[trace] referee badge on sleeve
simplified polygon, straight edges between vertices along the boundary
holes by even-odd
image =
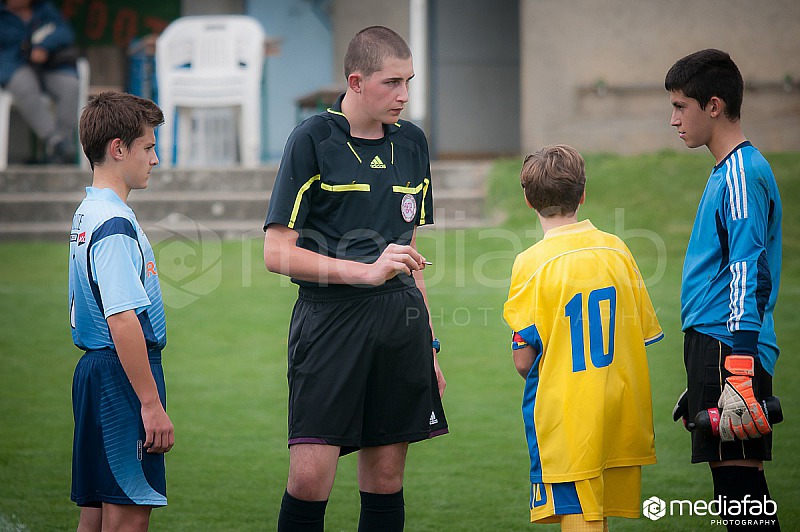
[[[401,212],[403,219],[407,222],[412,222],[416,216],[417,210],[417,206],[416,201],[413,195],[409,194],[405,194],[401,201]]]

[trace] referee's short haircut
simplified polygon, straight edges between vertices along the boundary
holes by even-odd
[[[91,99],[82,112],[79,125],[79,136],[85,154],[93,170],[95,163],[103,163],[107,144],[115,138],[120,138],[126,149],[130,150],[134,141],[145,133],[145,127],[155,128],[164,123],[163,112],[153,101],[125,93],[109,91],[101,93]]]
[[[685,96],[697,100],[701,109],[705,110],[706,106],[712,97],[716,96],[725,102],[725,116],[730,120],[735,121],[739,119],[743,97],[744,85],[742,76],[737,66],[728,53],[715,49],[705,49],[690,54],[677,61],[670,69],[665,78],[665,87],[668,92],[681,91]]]
[[[384,61],[388,58],[406,59],[411,57],[411,51],[404,39],[394,31],[383,26],[370,26],[357,33],[349,43],[344,60],[344,68],[345,78],[355,72],[360,72],[365,78],[381,69]]]
[[[572,147],[565,145],[549,145],[525,158],[520,174],[520,180],[526,198],[532,207],[543,217],[566,216],[574,214],[578,208],[585,189],[585,162],[581,155]]]

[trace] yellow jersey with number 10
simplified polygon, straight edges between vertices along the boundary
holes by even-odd
[[[547,231],[543,240],[518,255],[513,267],[509,296],[504,308],[504,318],[514,331],[515,347],[528,345],[535,350],[535,362],[526,379],[523,401],[523,413],[531,461],[531,483],[560,483],[595,478],[606,468],[656,463],[655,453],[650,381],[645,346],[661,339],[663,334],[635,260],[625,244],[617,236],[600,231],[587,220]]]

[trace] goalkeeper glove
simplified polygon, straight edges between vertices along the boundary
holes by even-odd
[[[756,399],[753,391],[752,380],[754,373],[754,360],[752,356],[746,355],[729,355],[725,361],[725,367],[733,376],[728,377],[718,403],[721,413],[719,429],[721,441],[732,441],[736,438],[743,440],[758,438],[772,431],[768,418],[760,402]]]
[[[677,422],[678,420],[682,420],[684,428],[691,430],[689,426],[689,420],[687,419],[688,409],[688,389],[685,389],[679,398],[672,412],[673,421]]]

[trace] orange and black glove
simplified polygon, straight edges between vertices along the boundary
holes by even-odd
[[[755,366],[754,358],[749,355],[729,355],[725,361],[725,368],[733,375],[727,378],[723,391],[718,402],[718,406],[721,412],[719,427],[719,434],[722,441],[745,440],[757,438],[770,433],[772,429],[765,411],[761,404],[756,398],[753,391],[752,378],[754,374]]]

